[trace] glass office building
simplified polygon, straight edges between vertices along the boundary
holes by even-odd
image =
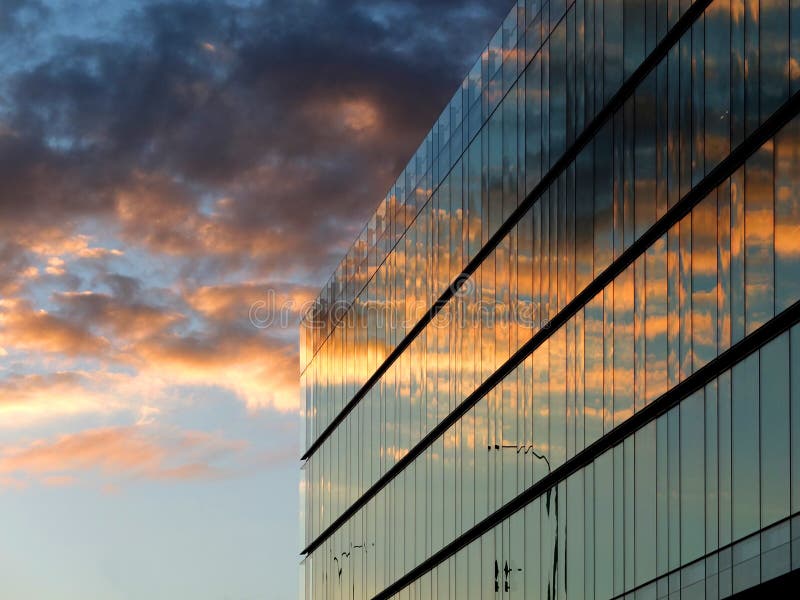
[[[307,598],[509,599],[718,598],[792,578],[800,563],[800,111],[800,0],[518,0],[301,324],[304,436],[302,595]]]

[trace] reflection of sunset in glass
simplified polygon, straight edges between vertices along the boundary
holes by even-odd
[[[304,597],[447,598],[610,598],[661,593],[671,572],[703,592],[709,580],[729,594],[787,574],[788,563],[750,575],[721,565],[723,552],[739,552],[769,535],[786,536],[781,543],[760,542],[788,561],[789,520],[800,508],[789,503],[788,486],[800,478],[788,461],[789,445],[800,441],[800,426],[790,420],[790,346],[797,344],[798,260],[789,231],[798,232],[800,122],[788,2],[558,2],[517,2],[301,322],[301,396],[305,404]]]

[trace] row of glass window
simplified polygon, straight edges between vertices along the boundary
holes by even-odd
[[[800,567],[800,515],[795,515],[734,543],[726,545],[704,557],[621,594],[614,595],[613,600],[719,600],[772,580]],[[533,509],[526,509],[525,517],[512,519],[507,522],[505,531],[498,529],[486,535],[448,561],[442,568],[430,572],[395,596],[399,598],[496,598],[502,595],[511,598],[535,598],[538,591],[537,586],[528,584],[532,578],[516,577],[523,572],[520,567],[514,574],[510,566],[498,562],[492,596],[489,589],[495,572],[491,557],[496,553],[497,535],[510,536],[509,527],[525,526],[525,518],[537,518]],[[584,579],[584,592],[577,591],[575,598],[596,598],[596,591]],[[473,569],[489,568],[487,585],[482,577],[473,575]],[[526,542],[525,554],[537,551],[535,542]],[[446,569],[450,579],[446,582],[440,569]],[[565,575],[564,593],[572,578]],[[583,576],[593,575],[588,569]],[[519,593],[520,583],[523,587],[523,593]]]
[[[795,326],[704,386],[663,415],[652,421],[482,536],[400,594],[400,598],[495,598],[556,598],[606,600],[645,586],[661,577],[800,512],[800,326]],[[425,503],[438,502],[436,490],[422,498],[414,490],[413,480],[433,482],[436,457],[418,466],[424,473],[412,469],[405,485],[399,483],[385,502],[370,507],[348,525],[348,540],[327,542],[306,561],[306,592],[314,598],[372,597],[414,565],[413,551],[429,541],[440,521],[459,521],[465,504],[425,511]],[[774,534],[761,549],[757,537],[735,547],[734,566],[756,557],[754,578],[751,565],[740,574],[733,591],[747,583],[758,583],[758,557],[789,536]],[[454,475],[455,496],[468,487],[464,476],[472,468],[478,474],[477,456],[484,450],[477,445],[464,453],[444,457]],[[496,452],[511,456],[511,471],[541,468],[539,455],[508,448]],[[491,469],[484,473],[489,488],[494,484]],[[437,489],[447,501],[447,482]]]
[[[763,324],[800,299],[800,185],[795,183],[800,163],[800,118],[795,119],[645,252],[526,358],[524,362],[484,397],[311,554],[311,558],[346,550],[362,536],[357,527],[368,514],[381,526],[372,539],[384,555],[378,587],[390,583],[606,433]],[[377,469],[377,457],[368,450],[375,447],[391,448],[439,410],[436,393],[427,398],[405,389],[407,381],[375,403],[366,403],[358,429],[343,437],[338,462],[312,462],[311,475],[321,478],[309,491],[307,528],[323,523],[327,511],[344,510],[362,493],[366,474]],[[467,353],[434,375],[435,391],[448,388],[478,363],[479,352]],[[774,181],[776,193],[752,183],[761,180]]]
[[[703,140],[704,174],[727,155],[735,127],[717,117],[729,114],[724,94],[702,94],[701,132],[681,127],[684,106],[691,116],[696,112],[680,82],[683,66],[692,74],[696,66],[673,51],[492,253],[465,286],[369,392],[306,464],[306,542],[310,542],[527,340],[689,190],[695,177],[688,158],[698,154],[697,140]],[[605,317],[587,321],[587,338],[609,346],[613,330],[630,333],[637,341],[603,349],[604,366],[624,365],[629,378],[606,379],[605,397],[616,396],[613,410],[606,410],[601,433],[699,366],[797,299],[797,251],[793,248],[800,221],[797,134],[791,128],[765,147],[717,191],[718,207],[707,200],[693,217],[639,258],[635,269],[588,309],[592,315],[606,305]],[[352,366],[373,364],[377,344],[357,341],[348,328],[339,328],[344,339],[327,363],[318,356],[311,397],[325,407],[347,387]],[[395,288],[408,291],[432,272],[423,252],[414,250],[414,236],[407,236],[405,275],[410,283]],[[371,332],[390,331],[391,310],[409,310],[408,296],[381,311],[371,311],[367,316]],[[689,79],[708,91],[707,81],[717,79],[708,50],[704,76]],[[440,239],[463,225],[455,216],[435,228]],[[647,354],[667,357],[668,365],[651,365],[641,358]],[[449,199],[457,206],[463,201],[463,190],[451,185]],[[733,17],[712,3],[707,18]],[[723,29],[724,19],[713,26],[703,19],[695,25],[702,30]],[[697,40],[694,28],[684,38]]]
[[[800,509],[800,328],[793,327],[663,415],[530,504],[400,594],[398,598],[494,598],[501,592],[508,598],[611,599],[639,586],[637,597],[656,597],[657,586],[648,583],[735,542],[730,575],[721,595],[759,583],[762,553],[765,575],[774,576],[789,570],[789,529],[786,519]],[[685,568],[681,597],[700,598],[715,596],[700,578]],[[749,536],[780,521],[782,525],[761,536]],[[493,561],[498,560],[499,574],[493,570]]]
[[[568,11],[547,4],[529,24],[522,48],[509,49],[493,40],[489,56],[504,56],[503,62],[489,82],[483,97],[472,100],[477,111],[485,115],[451,153],[447,168],[435,185],[423,182],[419,202],[403,220],[411,225],[402,237],[397,234],[381,253],[376,250],[373,268],[365,270],[365,279],[342,277],[354,290],[355,304],[348,296],[344,301],[334,294],[310,313],[301,328],[303,352],[301,364],[305,368],[316,351],[316,362],[331,363],[351,336],[354,344],[373,343],[376,347],[365,363],[343,365],[349,374],[347,384],[306,407],[309,418],[306,438],[309,445],[339,411],[480,248],[567,147],[638,63],[622,64],[623,48],[633,48],[624,56],[642,58],[675,22],[680,12],[679,2],[624,3],[620,0],[582,0],[570,4]],[[366,315],[382,306],[394,307],[393,327],[372,331]],[[429,276],[410,283],[405,271],[412,261],[409,250],[426,262]],[[604,27],[605,22],[623,23],[643,32],[641,43],[623,37],[617,26]],[[518,74],[528,64],[527,84],[518,81]],[[317,381],[312,362],[306,381]],[[454,190],[461,196],[456,204],[450,196]],[[516,26],[506,25],[500,31],[515,30]],[[455,230],[447,222],[459,223]],[[504,39],[516,39],[509,32]]]

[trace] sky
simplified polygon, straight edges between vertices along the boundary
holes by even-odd
[[[0,0],[0,516],[0,600],[146,599],[242,600],[296,598],[299,573],[298,494],[300,457],[297,326],[301,309],[314,297],[401,170],[510,6],[509,0],[158,0]],[[264,310],[281,314],[265,327]]]

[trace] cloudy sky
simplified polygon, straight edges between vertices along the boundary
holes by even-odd
[[[0,515],[0,599],[215,599],[294,598],[297,589],[299,428],[297,404],[297,310],[312,299],[445,104],[461,78],[510,7],[510,0],[161,0],[0,0]],[[288,326],[253,327],[249,307],[272,302],[288,308]]]

